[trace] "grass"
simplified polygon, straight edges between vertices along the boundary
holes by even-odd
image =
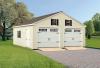
[[[8,41],[4,42],[0,41],[0,68],[64,68],[64,65],[61,64],[51,59],[41,55],[36,52],[32,50],[27,48],[23,48],[18,46],[14,46],[12,43],[12,41]]]
[[[100,50],[100,36],[95,36],[90,39],[86,39],[86,47],[97,48],[99,48]]]

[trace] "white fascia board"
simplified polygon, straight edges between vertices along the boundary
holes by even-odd
[[[32,24],[28,24],[24,25],[13,26],[13,28],[25,27],[30,26],[34,26],[33,22]]]

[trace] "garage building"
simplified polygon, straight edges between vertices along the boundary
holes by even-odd
[[[16,24],[13,28],[13,44],[18,45],[23,47],[27,47],[32,49],[45,48],[57,48],[72,47],[81,47],[85,46],[85,26],[78,21],[73,18],[70,16],[61,11],[59,12],[57,12],[41,16],[34,18],[30,21],[28,21],[24,23],[20,24]]]

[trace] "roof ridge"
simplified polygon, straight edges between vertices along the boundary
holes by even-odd
[[[53,14],[60,13],[58,12],[53,12],[55,13],[50,13],[39,16],[35,17],[35,18],[44,16]],[[34,19],[34,18],[33,17],[33,19]]]
[[[56,12],[44,15],[33,18],[32,21],[33,23],[41,20],[51,16],[61,12],[61,11],[57,12]]]

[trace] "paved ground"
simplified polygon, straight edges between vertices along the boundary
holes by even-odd
[[[39,52],[41,54],[42,54],[51,58],[61,63],[62,63],[70,68],[100,68],[100,50],[94,49],[88,49],[84,50],[78,50],[70,51],[72,50],[58,51],[36,51]]]

